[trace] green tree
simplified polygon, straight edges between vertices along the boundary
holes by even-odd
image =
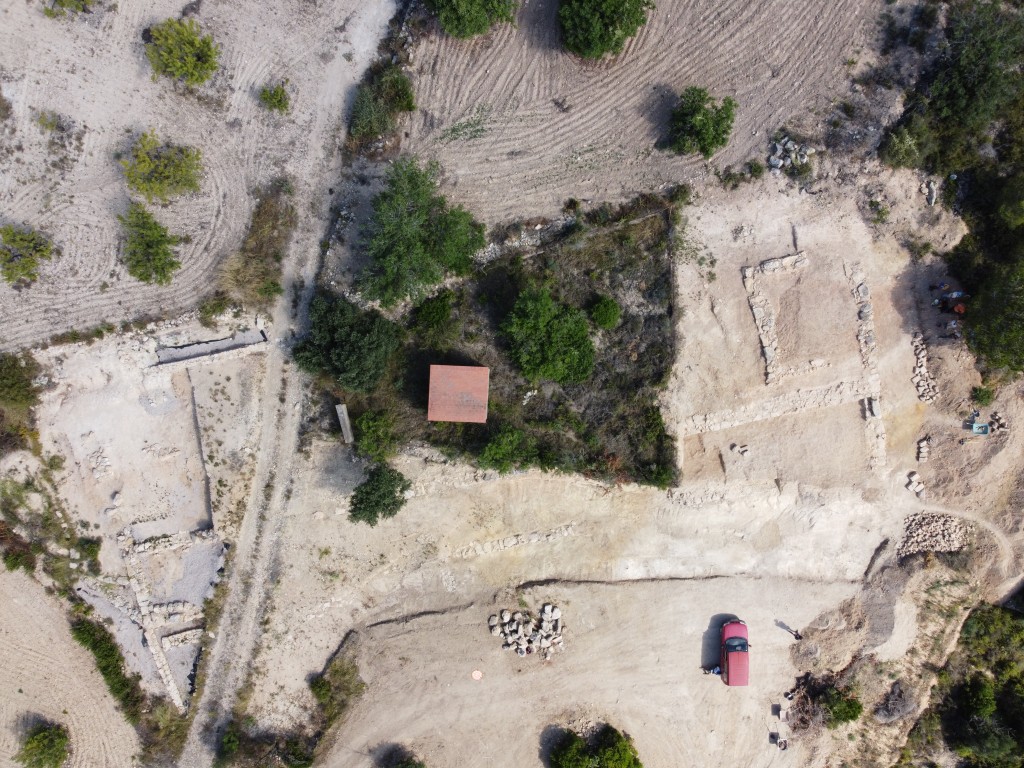
[[[467,274],[472,266],[472,255],[486,244],[483,226],[461,207],[450,207],[444,197],[437,193],[438,166],[432,163],[423,168],[412,157],[395,160],[388,172],[385,189],[374,198],[372,215],[368,230],[367,249],[372,263],[360,278],[361,289],[369,298],[378,300],[387,307],[407,298],[418,298],[449,274]]]
[[[447,34],[459,38],[467,38],[487,33],[496,22],[513,22],[516,5],[515,0],[428,0],[428,6],[438,17],[442,27]]]
[[[217,71],[220,48],[210,35],[203,36],[196,20],[170,18],[150,28],[151,41],[146,46],[146,52],[156,77],[162,75],[181,80],[189,87],[204,84]]]
[[[269,110],[287,114],[290,108],[290,98],[285,86],[289,82],[286,80],[276,85],[263,87],[260,92],[259,99],[263,106]]]
[[[9,226],[0,227],[0,270],[6,282],[13,284],[17,283],[25,285],[37,280],[40,261],[52,259],[54,255],[59,255],[59,250],[55,249],[51,241],[43,235],[31,229],[21,229]]]
[[[385,464],[380,464],[371,469],[366,479],[354,490],[350,506],[349,517],[353,522],[364,522],[374,527],[380,519],[393,517],[405,503],[405,492],[411,488],[411,483],[398,471]]]
[[[1024,262],[1015,266],[995,268],[984,281],[974,299],[972,310],[968,322],[968,337],[975,351],[993,368],[1007,368],[1014,371],[1024,371]]]
[[[585,58],[598,59],[608,53],[617,54],[621,52],[627,40],[634,35],[647,20],[647,11],[654,8],[653,0],[562,0],[559,15],[563,39],[567,49]]]
[[[512,358],[531,383],[544,378],[562,384],[579,383],[586,380],[594,369],[595,353],[589,334],[587,319],[583,312],[557,303],[546,289],[526,289],[518,298],[502,329],[508,339]]]
[[[635,748],[627,737],[612,726],[606,725],[598,736],[593,745],[589,746],[577,733],[567,731],[562,740],[555,748],[550,756],[551,768],[643,768]]]
[[[726,97],[719,106],[715,104],[707,90],[692,85],[683,91],[678,105],[671,115],[669,146],[676,152],[682,154],[701,153],[705,158],[709,158],[718,150],[727,145],[733,126],[737,104],[733,99]]]
[[[399,327],[375,311],[365,312],[343,298],[322,293],[313,298],[310,309],[310,334],[294,349],[294,356],[300,368],[312,373],[324,373],[334,378],[341,387],[349,391],[363,393],[370,393],[383,377],[401,344],[402,332]]]
[[[19,763],[26,768],[60,768],[66,761],[68,756],[69,736],[67,731],[61,724],[42,722],[33,726],[28,732],[21,748],[14,758]]]
[[[1016,229],[1024,225],[1024,175],[1017,175],[1008,180],[1001,192],[999,200],[998,215],[1009,229]]]
[[[535,441],[524,432],[506,424],[488,443],[478,457],[478,465],[485,469],[496,469],[500,474],[505,474],[516,468],[528,465],[535,461],[537,457],[537,450]]]
[[[202,174],[202,160],[200,151],[194,148],[161,143],[153,131],[143,133],[132,147],[130,158],[121,161],[129,187],[143,195],[151,204],[155,198],[163,202],[187,192],[197,192],[200,188],[200,178]]]
[[[119,216],[125,235],[124,262],[130,275],[141,281],[163,285],[169,283],[173,275],[181,266],[172,248],[180,242],[180,238],[170,234],[141,203],[131,203],[126,216]]]
[[[962,700],[963,712],[966,717],[978,717],[984,719],[992,717],[997,709],[995,685],[993,679],[983,672],[977,672],[969,679],[964,687]]]
[[[379,136],[392,133],[396,127],[396,120],[399,113],[413,111],[416,106],[411,82],[400,66],[393,64],[372,67],[357,90],[349,123],[349,136],[358,142],[374,139]]]
[[[590,309],[590,316],[594,323],[600,328],[608,330],[617,326],[620,320],[621,314],[621,307],[612,297],[601,295]]]

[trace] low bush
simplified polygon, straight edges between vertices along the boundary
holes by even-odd
[[[560,742],[551,753],[550,760],[551,768],[644,768],[630,739],[609,724],[605,726],[590,745],[574,732],[567,731]]]
[[[992,388],[981,386],[972,387],[971,394],[971,398],[974,403],[982,407],[988,407],[993,401],[995,396],[995,392]]]
[[[141,194],[151,203],[155,200],[166,202],[187,192],[199,192],[202,172],[202,160],[200,151],[190,147],[162,144],[153,131],[142,133],[132,148],[130,158],[121,161],[129,188]]]
[[[395,420],[393,415],[384,411],[367,411],[355,420],[355,446],[358,453],[377,462],[384,462],[394,454],[398,447],[398,437],[395,430]]]
[[[515,0],[428,0],[427,4],[430,10],[436,14],[446,34],[459,38],[467,38],[487,33],[495,23],[513,22],[516,5]]]
[[[415,110],[415,101],[411,81],[399,66],[394,64],[372,66],[357,90],[349,123],[349,136],[357,144],[391,133],[395,130],[397,116],[403,112],[411,112]]]
[[[282,113],[287,113],[290,109],[290,98],[286,88],[288,81],[286,80],[276,85],[263,87],[260,92],[259,99],[262,105],[270,111],[276,111]]]
[[[366,296],[389,307],[406,298],[419,298],[448,274],[467,274],[472,266],[472,256],[485,245],[484,227],[462,207],[450,207],[445,198],[437,193],[438,166],[432,163],[422,168],[413,157],[395,161],[387,173],[385,189],[374,198],[372,216],[368,227],[367,250],[372,262],[360,278],[360,287]]]
[[[617,302],[612,298],[608,296],[600,296],[590,309],[590,315],[592,320],[599,328],[606,329],[611,329],[617,326],[621,317],[621,308]]]
[[[617,54],[621,52],[627,40],[634,35],[647,20],[647,11],[654,8],[653,0],[562,0],[559,15],[564,44],[568,50],[585,58],[598,59],[608,53]]]
[[[523,431],[506,425],[489,441],[478,457],[478,465],[485,469],[494,469],[503,474],[510,472],[514,469],[530,465],[537,460],[537,449],[535,441]]]
[[[211,328],[215,326],[215,320],[232,306],[231,300],[224,291],[216,291],[201,302],[198,308],[200,322],[204,327]]]
[[[671,149],[680,154],[689,154],[700,153],[706,158],[710,158],[717,151],[727,145],[733,126],[737,104],[733,99],[727,97],[717,106],[706,89],[695,87],[688,87],[681,94],[679,103],[671,115],[669,145]]]
[[[94,0],[52,0],[52,4],[43,8],[43,14],[50,18],[60,18],[65,16],[68,12],[75,13],[80,13],[91,12],[94,5]]]
[[[863,709],[861,702],[854,696],[846,693],[834,687],[828,687],[821,696],[820,703],[826,713],[826,723],[830,728],[835,727],[843,723],[855,721],[861,716]]]
[[[146,53],[154,72],[154,79],[161,75],[182,81],[188,86],[198,86],[209,80],[217,70],[220,50],[210,35],[201,36],[201,29],[194,19],[169,19],[149,29],[150,42],[146,46]]]
[[[401,328],[374,311],[364,312],[346,299],[322,292],[313,298],[310,309],[310,331],[308,336],[294,348],[294,356],[300,368],[312,373],[322,373],[331,377],[344,389],[351,392],[370,393],[384,377],[392,360],[400,348],[402,336]]]
[[[138,724],[146,698],[139,686],[139,676],[129,676],[126,672],[124,658],[113,636],[103,625],[85,618],[76,618],[71,625],[71,633],[75,640],[93,653],[99,670],[111,693],[121,706],[127,720],[133,724]]]
[[[30,728],[20,749],[13,759],[26,768],[60,768],[68,758],[70,740],[67,730],[60,724],[45,722],[40,722]]]
[[[358,668],[354,662],[345,655],[339,653],[329,663],[324,672],[311,679],[309,684],[319,706],[325,729],[338,720],[345,712],[351,703],[363,693],[366,687],[359,675]]]
[[[27,285],[38,279],[38,270],[41,262],[50,260],[59,253],[50,240],[40,233],[28,228],[20,229],[9,225],[0,227],[0,272],[7,283],[21,285]]]
[[[453,322],[453,294],[449,291],[444,291],[439,294],[424,300],[414,311],[411,329],[418,339],[425,347],[439,351],[446,351],[452,344],[458,332],[458,325]]]
[[[40,372],[39,365],[30,354],[0,353],[0,456],[23,447],[28,443],[27,436],[32,426],[32,407],[38,403],[39,389],[33,382]]]
[[[226,297],[249,308],[266,311],[277,297],[285,291],[281,283],[282,264],[297,221],[297,215],[291,199],[291,186],[286,180],[278,180],[261,191],[251,217],[248,231],[240,249],[229,257],[221,270],[220,285]]]
[[[380,519],[393,517],[405,503],[405,492],[411,488],[411,483],[398,471],[385,464],[379,464],[372,468],[363,483],[356,487],[353,493],[350,506],[349,517],[353,522],[363,522],[374,527]]]
[[[527,289],[518,298],[509,316],[502,325],[502,330],[509,341],[511,357],[529,381],[550,380],[561,384],[578,383],[586,380],[593,370],[595,355],[585,315],[581,311],[557,303],[547,289]]]
[[[173,248],[180,242],[180,238],[171,234],[141,203],[131,203],[125,216],[119,216],[125,236],[124,261],[130,275],[143,282],[165,285],[170,282],[174,273],[180,268],[181,264],[176,258]]]

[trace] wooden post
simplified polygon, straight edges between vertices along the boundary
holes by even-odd
[[[354,440],[346,404],[337,404],[336,409],[342,431],[343,439],[346,444],[352,444]]]

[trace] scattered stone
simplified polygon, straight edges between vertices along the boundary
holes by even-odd
[[[552,649],[562,650],[564,645],[562,634],[563,628],[560,609],[552,604],[546,603],[542,606],[539,620],[531,616],[528,612],[503,610],[488,617],[488,624],[490,635],[502,637],[502,650],[515,650],[518,656],[523,657],[537,653],[550,661]]]
[[[919,399],[923,402],[930,404],[936,400],[939,394],[934,382],[928,372],[927,365],[927,347],[922,333],[918,331],[914,335],[912,340],[916,361],[913,371],[912,379],[918,394]]]
[[[954,515],[922,512],[912,514],[906,518],[904,525],[904,536],[897,548],[897,556],[903,557],[922,552],[953,552],[961,550],[968,545],[971,534],[971,526]]]

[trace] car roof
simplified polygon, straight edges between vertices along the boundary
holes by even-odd
[[[727,677],[725,681],[728,686],[744,686],[748,685],[749,675],[749,653],[745,651],[742,652],[736,651],[727,654]]]
[[[736,619],[726,622],[721,629],[721,637],[723,642],[727,639],[734,637],[748,638],[747,626],[743,621]]]

